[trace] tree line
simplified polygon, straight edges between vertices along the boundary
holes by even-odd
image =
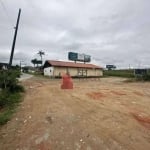
[[[41,51],[40,51],[36,54],[39,54],[41,58],[41,60],[39,60],[36,58],[31,60],[31,62],[34,66],[35,68],[35,66],[38,67],[38,65],[42,65],[43,63],[43,55],[45,55],[45,52]]]

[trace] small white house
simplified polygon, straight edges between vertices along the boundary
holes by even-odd
[[[44,68],[44,75],[47,76],[53,76],[54,74],[54,67],[46,67],[48,68]]]
[[[1,63],[0,61],[0,70],[7,70],[8,68],[8,64],[6,63]]]

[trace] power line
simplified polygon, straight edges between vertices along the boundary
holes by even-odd
[[[11,19],[10,18],[9,14],[5,6],[5,5],[2,0],[0,0],[0,5],[1,3],[2,8],[4,11],[6,15],[8,20],[10,23],[13,28],[14,26]]]

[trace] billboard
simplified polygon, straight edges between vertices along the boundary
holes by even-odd
[[[84,54],[77,54],[77,60],[80,61],[84,60]]]
[[[81,54],[72,52],[69,52],[68,55],[68,59],[70,60],[77,61],[86,62],[90,62],[91,60],[91,56],[85,54]]]
[[[114,65],[106,65],[106,68],[109,70],[116,69],[116,66]]]
[[[84,56],[84,61],[86,62],[90,62],[91,60],[91,56],[87,55]]]
[[[71,60],[76,61],[77,60],[78,54],[73,52],[69,52],[68,55],[68,59]]]

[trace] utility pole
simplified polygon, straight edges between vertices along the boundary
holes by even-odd
[[[17,34],[19,22],[20,19],[21,9],[19,9],[18,16],[15,28],[14,39],[13,40],[11,52],[9,63],[9,67],[11,67],[14,53],[15,46]]]
[[[22,66],[22,62],[25,62],[20,60],[20,72],[22,68],[21,64]]]

